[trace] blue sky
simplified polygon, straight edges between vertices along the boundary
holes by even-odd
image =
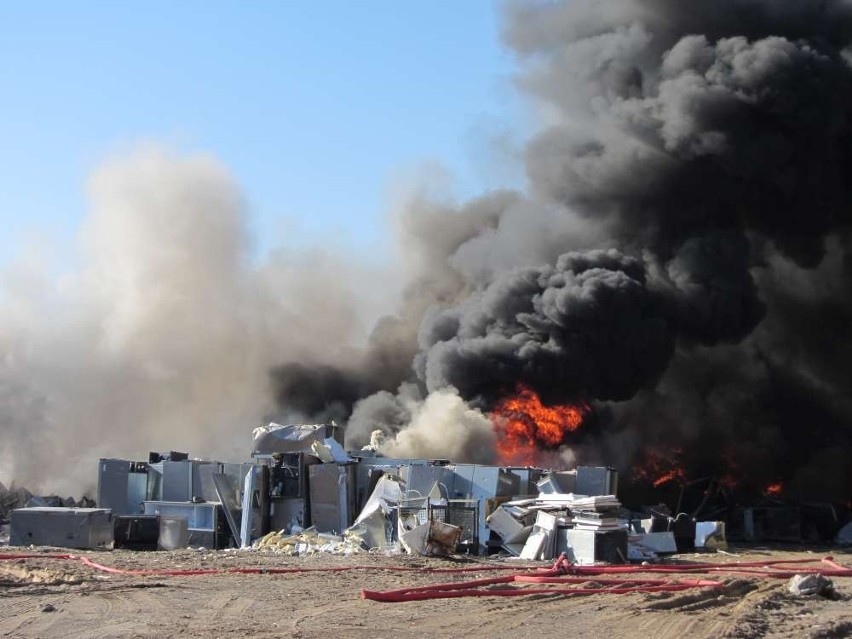
[[[310,244],[331,237],[357,248],[387,245],[384,222],[390,186],[424,162],[440,162],[456,177],[459,195],[466,197],[507,180],[489,159],[489,137],[516,127],[519,112],[511,86],[512,60],[499,44],[499,10],[492,0],[324,2],[254,1],[36,2],[5,2],[0,9],[0,214],[4,230],[0,237],[0,267],[34,237],[47,238],[62,264],[72,256],[73,240],[85,212],[85,176],[105,158],[142,141],[156,140],[185,152],[212,152],[230,169],[249,199],[255,242],[261,252],[279,244],[285,232]]]

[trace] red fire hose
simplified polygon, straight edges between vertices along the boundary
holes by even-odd
[[[638,592],[674,592],[694,588],[719,588],[724,583],[705,579],[685,579],[669,580],[649,578],[596,578],[600,575],[625,575],[655,573],[719,573],[777,578],[788,578],[794,575],[819,573],[826,576],[852,577],[852,570],[834,562],[832,556],[817,560],[807,559],[733,563],[724,565],[704,563],[697,564],[586,566],[571,565],[562,554],[550,568],[531,570],[530,566],[483,565],[461,568],[425,568],[405,566],[357,566],[267,568],[261,567],[220,569],[212,568],[190,569],[120,569],[99,564],[84,556],[64,554],[16,553],[0,555],[0,560],[46,559],[79,561],[92,569],[113,574],[156,576],[188,576],[222,574],[283,574],[317,572],[338,572],[358,570],[461,574],[488,571],[529,571],[521,574],[384,591],[361,590],[361,598],[378,601],[395,602],[475,596],[522,596],[536,594],[557,594],[567,596],[599,594],[622,594]],[[595,577],[590,587],[552,588],[488,588],[492,586],[512,584],[545,584],[560,585],[589,583],[591,577]]]
[[[820,567],[801,565],[812,564],[817,560],[776,560],[760,562],[744,562],[726,565],[704,564],[653,566],[576,566],[569,563],[564,555],[560,555],[550,570],[541,570],[531,574],[514,575],[454,583],[445,583],[387,591],[362,590],[361,598],[386,602],[397,602],[444,598],[469,597],[522,596],[537,594],[557,594],[567,596],[576,596],[598,594],[623,594],[639,592],[672,592],[695,588],[718,588],[724,586],[722,582],[699,579],[682,579],[671,581],[656,579],[594,579],[594,587],[566,588],[487,588],[499,584],[523,583],[572,584],[588,583],[591,577],[604,574],[720,572],[731,574],[758,575],[771,578],[786,578],[796,574],[820,573],[824,575],[843,577],[852,577],[852,569],[841,566],[828,557],[822,559]],[[767,569],[771,566],[799,564],[796,570]],[[581,577],[567,575],[586,575]]]

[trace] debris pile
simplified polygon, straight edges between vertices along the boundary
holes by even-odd
[[[11,511],[17,508],[25,507],[28,501],[32,498],[32,494],[26,488],[15,488],[14,482],[8,490],[0,481],[0,521],[8,521]]]
[[[542,560],[553,559],[563,553],[574,563],[591,564],[597,561],[625,562],[627,557],[627,525],[619,519],[621,504],[615,495],[588,496],[571,493],[552,492],[555,483],[552,477],[546,477],[538,486],[549,492],[542,492],[536,497],[505,502],[488,517],[488,524],[491,530],[501,537],[503,550],[527,560]]]
[[[272,551],[278,554],[293,556],[304,556],[319,553],[327,553],[345,555],[356,554],[363,551],[359,540],[350,536],[341,536],[318,532],[314,526],[299,532],[288,534],[284,531],[271,532],[253,543],[252,548],[256,550]]]
[[[62,498],[56,495],[43,496],[35,495],[25,487],[16,487],[14,482],[8,488],[0,481],[0,544],[7,544],[10,540],[10,522],[13,511],[18,509],[43,507],[66,508],[91,508],[95,506],[95,501],[83,496],[79,501],[72,497]]]
[[[92,500],[33,495],[25,489],[0,487],[0,543],[6,535],[2,521],[9,516],[11,544],[85,548],[172,549],[187,547],[256,549],[291,555],[322,553],[350,554],[365,551],[427,555],[508,553],[526,560],[550,560],[564,554],[573,565],[656,560],[659,556],[702,548],[724,548],[728,524],[734,521],[700,521],[678,508],[676,516],[663,504],[636,512],[624,509],[618,495],[618,473],[614,468],[581,466],[569,471],[551,471],[540,468],[457,463],[439,459],[389,458],[370,450],[347,451],[341,446],[342,431],[334,424],[272,424],[254,430],[251,460],[237,463],[195,459],[181,452],[151,453],[147,462],[118,459],[99,459],[97,510]],[[753,508],[739,512],[750,530],[788,529],[787,510],[764,511]],[[849,538],[845,527],[837,537],[838,544]],[[841,521],[833,510],[823,508],[834,520]]]

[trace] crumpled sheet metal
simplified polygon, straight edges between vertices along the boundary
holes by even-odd
[[[327,426],[324,424],[299,424],[281,425],[273,422],[268,425],[255,428],[253,432],[253,444],[254,452],[261,454],[284,453],[311,453],[311,447],[314,442],[324,442]]]

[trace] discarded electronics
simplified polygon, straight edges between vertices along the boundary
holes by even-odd
[[[462,531],[459,527],[436,520],[430,520],[400,533],[400,542],[409,554],[431,555],[444,555],[455,552],[460,540]]]
[[[487,518],[501,503],[521,494],[519,490],[520,486],[520,479],[519,475],[507,469],[491,466],[464,464],[457,464],[454,468],[455,477],[452,486],[452,493],[455,497],[476,500],[480,506],[478,528],[478,535],[481,552],[488,552],[491,547],[488,542],[490,538]]]
[[[151,551],[156,550],[174,550],[187,547],[194,541],[194,545],[203,545],[204,539],[194,538],[190,536],[187,519],[182,516],[163,516],[158,515],[119,515],[114,517],[113,535],[114,539],[114,548]],[[193,532],[194,536],[198,534],[197,530]]]
[[[102,549],[111,548],[113,544],[113,519],[109,509],[93,508],[34,507],[13,510],[11,516],[10,545],[19,546],[35,545],[82,549]]]
[[[557,477],[552,473],[539,482],[538,486],[543,490],[538,496],[505,502],[487,518],[488,527],[501,538],[505,550],[524,559],[531,560],[550,559],[564,552],[573,563],[590,564],[599,561],[622,563],[627,560],[627,528],[618,518],[620,503],[614,495],[598,495],[588,496],[571,493],[555,492],[563,486],[567,476]],[[603,488],[614,484],[602,481],[588,484],[587,488]]]

